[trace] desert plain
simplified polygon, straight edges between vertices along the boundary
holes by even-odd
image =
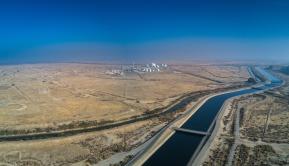
[[[229,106],[224,110],[224,114],[221,118],[221,123],[213,141],[208,149],[203,161],[203,165],[207,166],[212,165],[232,165],[236,166],[249,165],[271,165],[278,166],[289,165],[289,108],[289,76],[279,71],[270,71],[284,81],[284,85],[278,88],[257,94],[243,96],[235,99],[229,102]]]
[[[218,89],[222,90],[227,88],[244,86],[249,77],[246,65],[216,65],[212,64],[196,65],[176,65],[172,64],[166,69],[159,72],[126,72],[121,75],[107,74],[108,70],[118,68],[122,65],[112,64],[53,63],[49,64],[6,65],[0,66],[0,130],[1,136],[21,135],[57,132],[108,125],[123,121],[129,122],[124,124],[101,129],[94,131],[79,133],[67,136],[21,141],[0,141],[0,165],[111,165],[121,165],[140,150],[147,140],[177,115],[175,114],[157,114],[160,112],[164,112],[189,95],[194,95],[203,92],[208,95]],[[155,114],[157,115],[133,121],[129,121],[136,118]],[[199,97],[195,96],[195,102]]]

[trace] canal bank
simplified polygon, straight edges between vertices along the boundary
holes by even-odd
[[[194,161],[191,156],[198,156],[195,154],[198,154],[204,145],[205,142],[207,142],[208,138],[204,138],[204,136],[188,134],[189,133],[174,132],[166,140],[163,144],[159,144],[157,149],[148,159],[142,158],[143,165],[187,165],[189,162]],[[255,93],[279,86],[281,84],[281,80],[280,82],[274,82],[253,88],[240,90],[240,89],[233,92],[227,92],[207,99],[205,103],[196,111],[194,111],[194,115],[188,118],[185,123],[181,125],[181,128],[200,131],[206,132],[215,125],[214,123],[220,112],[221,108],[227,99],[238,96]],[[135,165],[141,165],[141,162],[136,162],[139,164],[132,164]]]
[[[217,93],[209,95],[206,96],[202,98],[191,108],[186,111],[183,115],[167,125],[165,128],[158,132],[154,137],[150,139],[150,143],[147,148],[145,148],[134,157],[127,165],[136,165],[136,166],[144,164],[144,160],[145,161],[155,153],[171,136],[175,134],[175,130],[171,129],[174,127],[181,127],[187,120],[193,116],[196,111],[206,102],[210,99],[216,96],[224,94],[238,91],[243,90],[251,89],[251,87],[246,87],[248,88],[244,88],[232,90],[224,92]]]
[[[221,121],[226,114],[227,114],[229,110],[229,106],[232,104],[233,100],[238,99],[241,97],[244,97],[252,95],[252,94],[245,94],[247,95],[238,96],[231,98],[226,101],[225,101],[224,105],[221,109],[219,113],[219,115],[217,115],[216,122],[216,124],[209,138],[203,146],[202,148],[194,158],[191,158],[190,162],[186,165],[191,166],[198,166],[202,164],[207,156],[208,153],[211,147],[212,146],[213,146],[214,139],[221,133],[220,129],[225,126],[221,126]],[[264,91],[270,90],[284,85],[285,83],[283,80],[282,83],[278,86],[270,88],[265,90],[261,90],[253,94],[258,94],[264,93]]]

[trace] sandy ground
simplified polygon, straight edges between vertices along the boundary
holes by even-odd
[[[130,155],[131,151],[143,143],[150,136],[151,132],[154,132],[159,129],[162,125],[158,120],[152,120],[135,123],[118,128],[116,128],[99,132],[94,132],[70,137],[44,140],[19,142],[0,142],[0,161],[5,164],[20,165],[24,164],[29,165],[69,165],[73,164],[80,165],[95,164],[102,160],[112,157],[112,158],[106,162],[113,163],[123,160],[123,155],[111,157],[121,153]]]
[[[183,68],[181,73],[171,68],[160,73],[141,73],[143,74],[130,73],[123,76],[113,76],[105,74],[105,71],[116,66],[92,64],[37,64],[33,65],[0,66],[0,131],[15,129],[27,130],[37,128],[47,128],[61,125],[69,122],[90,121],[117,121],[135,116],[154,109],[168,105],[185,93],[217,88],[232,84],[236,81],[244,81],[247,76],[246,72],[243,73],[243,67],[234,67],[224,68],[216,66],[209,68],[204,72],[199,71],[197,76],[186,73],[195,72],[192,68],[201,68],[192,66]],[[143,143],[164,125],[171,117],[159,117],[107,130],[82,134],[63,138],[40,140],[34,141],[0,142],[0,165],[107,165],[115,163],[119,164],[146,147]],[[227,72],[229,79],[218,76],[207,75],[208,71],[214,73],[217,69],[222,70],[232,70],[231,74]],[[222,80],[225,84],[206,79],[211,77]],[[243,77],[236,76],[234,72],[239,72]],[[179,125],[184,122],[180,120]],[[207,77],[198,77],[202,75]]]
[[[289,122],[288,94],[288,84],[286,83],[283,87],[258,95],[251,95],[248,97],[242,97],[231,102],[231,104],[226,108],[216,135],[210,146],[202,165],[223,165],[227,164],[234,165],[289,165],[289,130],[288,126]],[[234,133],[235,125],[236,111],[240,111],[240,133],[239,131],[240,138],[236,141],[236,134]],[[231,145],[232,147],[234,140],[236,145],[236,149],[230,153]],[[282,75],[282,79],[288,82],[289,76]],[[228,163],[228,159],[231,154],[232,156],[232,163]]]
[[[226,91],[228,92],[224,92],[215,94],[208,95],[201,98],[197,101],[189,105],[186,110],[182,115],[167,125],[167,127],[165,128],[152,138],[151,144],[138,156],[134,158],[130,164],[133,165],[138,166],[136,165],[141,165],[159,148],[175,133],[175,130],[173,130],[173,127],[179,127],[183,125],[206,101],[212,97],[213,97],[220,94],[229,92],[231,91]],[[225,105],[224,109],[228,109],[227,105],[226,107]],[[226,103],[226,105],[228,104],[230,103]],[[234,91],[236,90],[231,90]]]
[[[144,74],[129,73],[124,76],[113,76],[105,74],[106,70],[115,67],[110,65],[86,64],[36,64],[33,65],[0,66],[0,128],[4,130],[15,129],[40,128],[55,127],[58,125],[75,121],[115,121],[142,114],[146,111],[165,106],[169,104],[185,93],[208,89],[212,89],[224,86],[213,81],[186,74],[174,72],[172,69],[158,73],[142,73]],[[205,66],[199,67],[190,66],[181,70],[185,71],[196,72],[200,75],[207,75],[208,72],[222,73],[222,77],[226,75],[236,81],[244,81],[248,75],[244,71],[244,67]],[[193,70],[196,68],[200,68],[202,72]],[[211,75],[207,77],[216,77]],[[231,82],[228,79],[226,83]],[[236,76],[237,71],[238,77]]]
[[[161,131],[159,131],[158,135],[155,135],[150,141],[151,143],[145,147],[139,156],[133,160],[130,164],[135,166],[140,165],[141,165],[159,148],[175,133],[175,129],[174,131],[173,127],[179,127],[186,122],[186,120],[190,118],[198,109],[208,98],[204,98],[206,97],[200,99],[195,103],[191,103],[191,107],[190,105],[187,110],[184,112],[183,116],[181,116],[173,121],[169,124],[167,124],[166,128],[165,128]]]
[[[249,76],[246,66],[240,66],[212,65],[207,65],[203,64],[205,65],[197,65],[173,66],[174,69],[178,69],[180,71],[184,71],[188,74],[190,73],[194,74],[208,78],[225,83],[230,83],[234,82],[247,81],[247,79]]]

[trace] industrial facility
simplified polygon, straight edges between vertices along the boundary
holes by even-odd
[[[160,72],[167,69],[168,67],[168,65],[166,64],[159,64],[155,63],[145,64],[133,64],[135,63],[128,65],[123,65],[122,64],[121,69],[111,69],[106,71],[105,73],[111,75],[122,75],[126,72],[130,72],[147,73],[156,72]]]

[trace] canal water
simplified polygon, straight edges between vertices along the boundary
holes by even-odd
[[[187,165],[195,151],[196,151],[204,136],[196,135],[182,132],[175,132],[143,165],[147,166],[183,166]],[[211,98],[204,103],[191,118],[190,118],[180,127],[183,128],[193,130],[202,131],[206,132],[213,123],[216,116],[220,110],[225,101],[229,98],[245,94],[248,94],[278,86],[282,83],[280,80],[269,73],[265,70],[260,68],[258,70],[272,82],[270,83],[258,88],[255,88],[226,93]]]

